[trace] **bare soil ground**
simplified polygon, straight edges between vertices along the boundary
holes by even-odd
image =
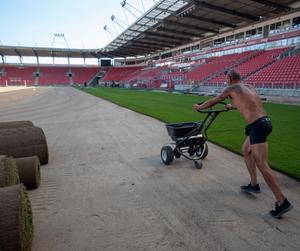
[[[38,126],[43,128],[48,140],[50,156],[49,164],[41,168],[42,180],[40,188],[30,192],[34,215],[35,234],[33,246],[33,251],[47,251],[150,250],[300,250],[300,183],[290,178],[278,174],[284,192],[296,207],[281,220],[272,219],[268,214],[274,202],[271,192],[259,176],[262,193],[254,196],[240,192],[240,185],[248,183],[249,179],[242,157],[209,143],[209,153],[201,170],[194,169],[192,162],[182,159],[176,160],[171,166],[165,167],[160,160],[160,148],[170,141],[163,123],[71,88],[38,88],[0,94],[0,121],[21,120],[31,120]]]
[[[9,86],[7,87],[0,87],[0,93],[4,92],[8,92],[13,91],[20,90],[28,88],[33,88],[33,87],[17,86]]]

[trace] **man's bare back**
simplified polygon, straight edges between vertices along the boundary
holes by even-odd
[[[232,99],[233,107],[237,108],[237,109],[242,115],[248,124],[249,124],[262,117],[266,116],[263,106],[258,94],[253,87],[249,85],[245,85],[241,83],[234,83],[225,89],[221,94],[214,98],[200,105],[195,104],[193,108],[197,110],[204,109],[211,107],[228,98]],[[227,106],[228,109],[231,106]]]
[[[234,84],[226,88],[223,93],[228,97],[232,99],[232,103],[243,116],[248,124],[252,123],[253,122],[259,118],[266,116],[263,106],[258,94],[252,86],[239,83],[238,84]]]

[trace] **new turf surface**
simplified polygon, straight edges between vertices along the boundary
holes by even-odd
[[[133,90],[114,88],[85,88],[84,91],[130,109],[158,119],[164,122],[169,123],[189,121],[200,121],[205,115],[196,112],[190,107],[194,104],[205,100],[209,98],[190,95],[185,95],[161,92],[152,92],[140,90]],[[273,125],[273,131],[268,138],[269,146],[269,160],[272,168],[287,174],[300,181],[300,106],[268,103],[264,104],[267,113],[271,117]],[[237,111],[231,111],[220,114],[211,127],[208,132],[209,141],[220,145],[228,149],[237,153],[241,153],[241,146],[245,138],[244,133],[245,122],[241,116]]]

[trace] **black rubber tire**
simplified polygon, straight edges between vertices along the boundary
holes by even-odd
[[[203,165],[202,161],[198,162],[199,161],[195,161],[194,164],[196,169],[201,169]]]
[[[204,145],[205,147],[204,152],[201,158],[202,159],[206,158],[206,157],[208,154],[208,146],[205,142]]]
[[[33,156],[31,157],[19,158],[15,158],[15,161],[18,167],[20,182],[24,184],[25,187],[29,190],[38,188],[40,184],[40,162],[38,157],[37,156]]]
[[[169,146],[164,146],[163,148],[162,146],[161,153],[161,158],[162,162],[166,165],[170,165],[173,161],[174,160],[174,156],[173,149]]]

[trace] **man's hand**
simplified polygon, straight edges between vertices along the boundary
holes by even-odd
[[[226,104],[225,107],[228,111],[229,110],[234,109],[234,106],[231,104]]]
[[[198,111],[201,109],[201,106],[198,104],[194,104],[193,106],[193,110],[194,108],[197,112]]]

